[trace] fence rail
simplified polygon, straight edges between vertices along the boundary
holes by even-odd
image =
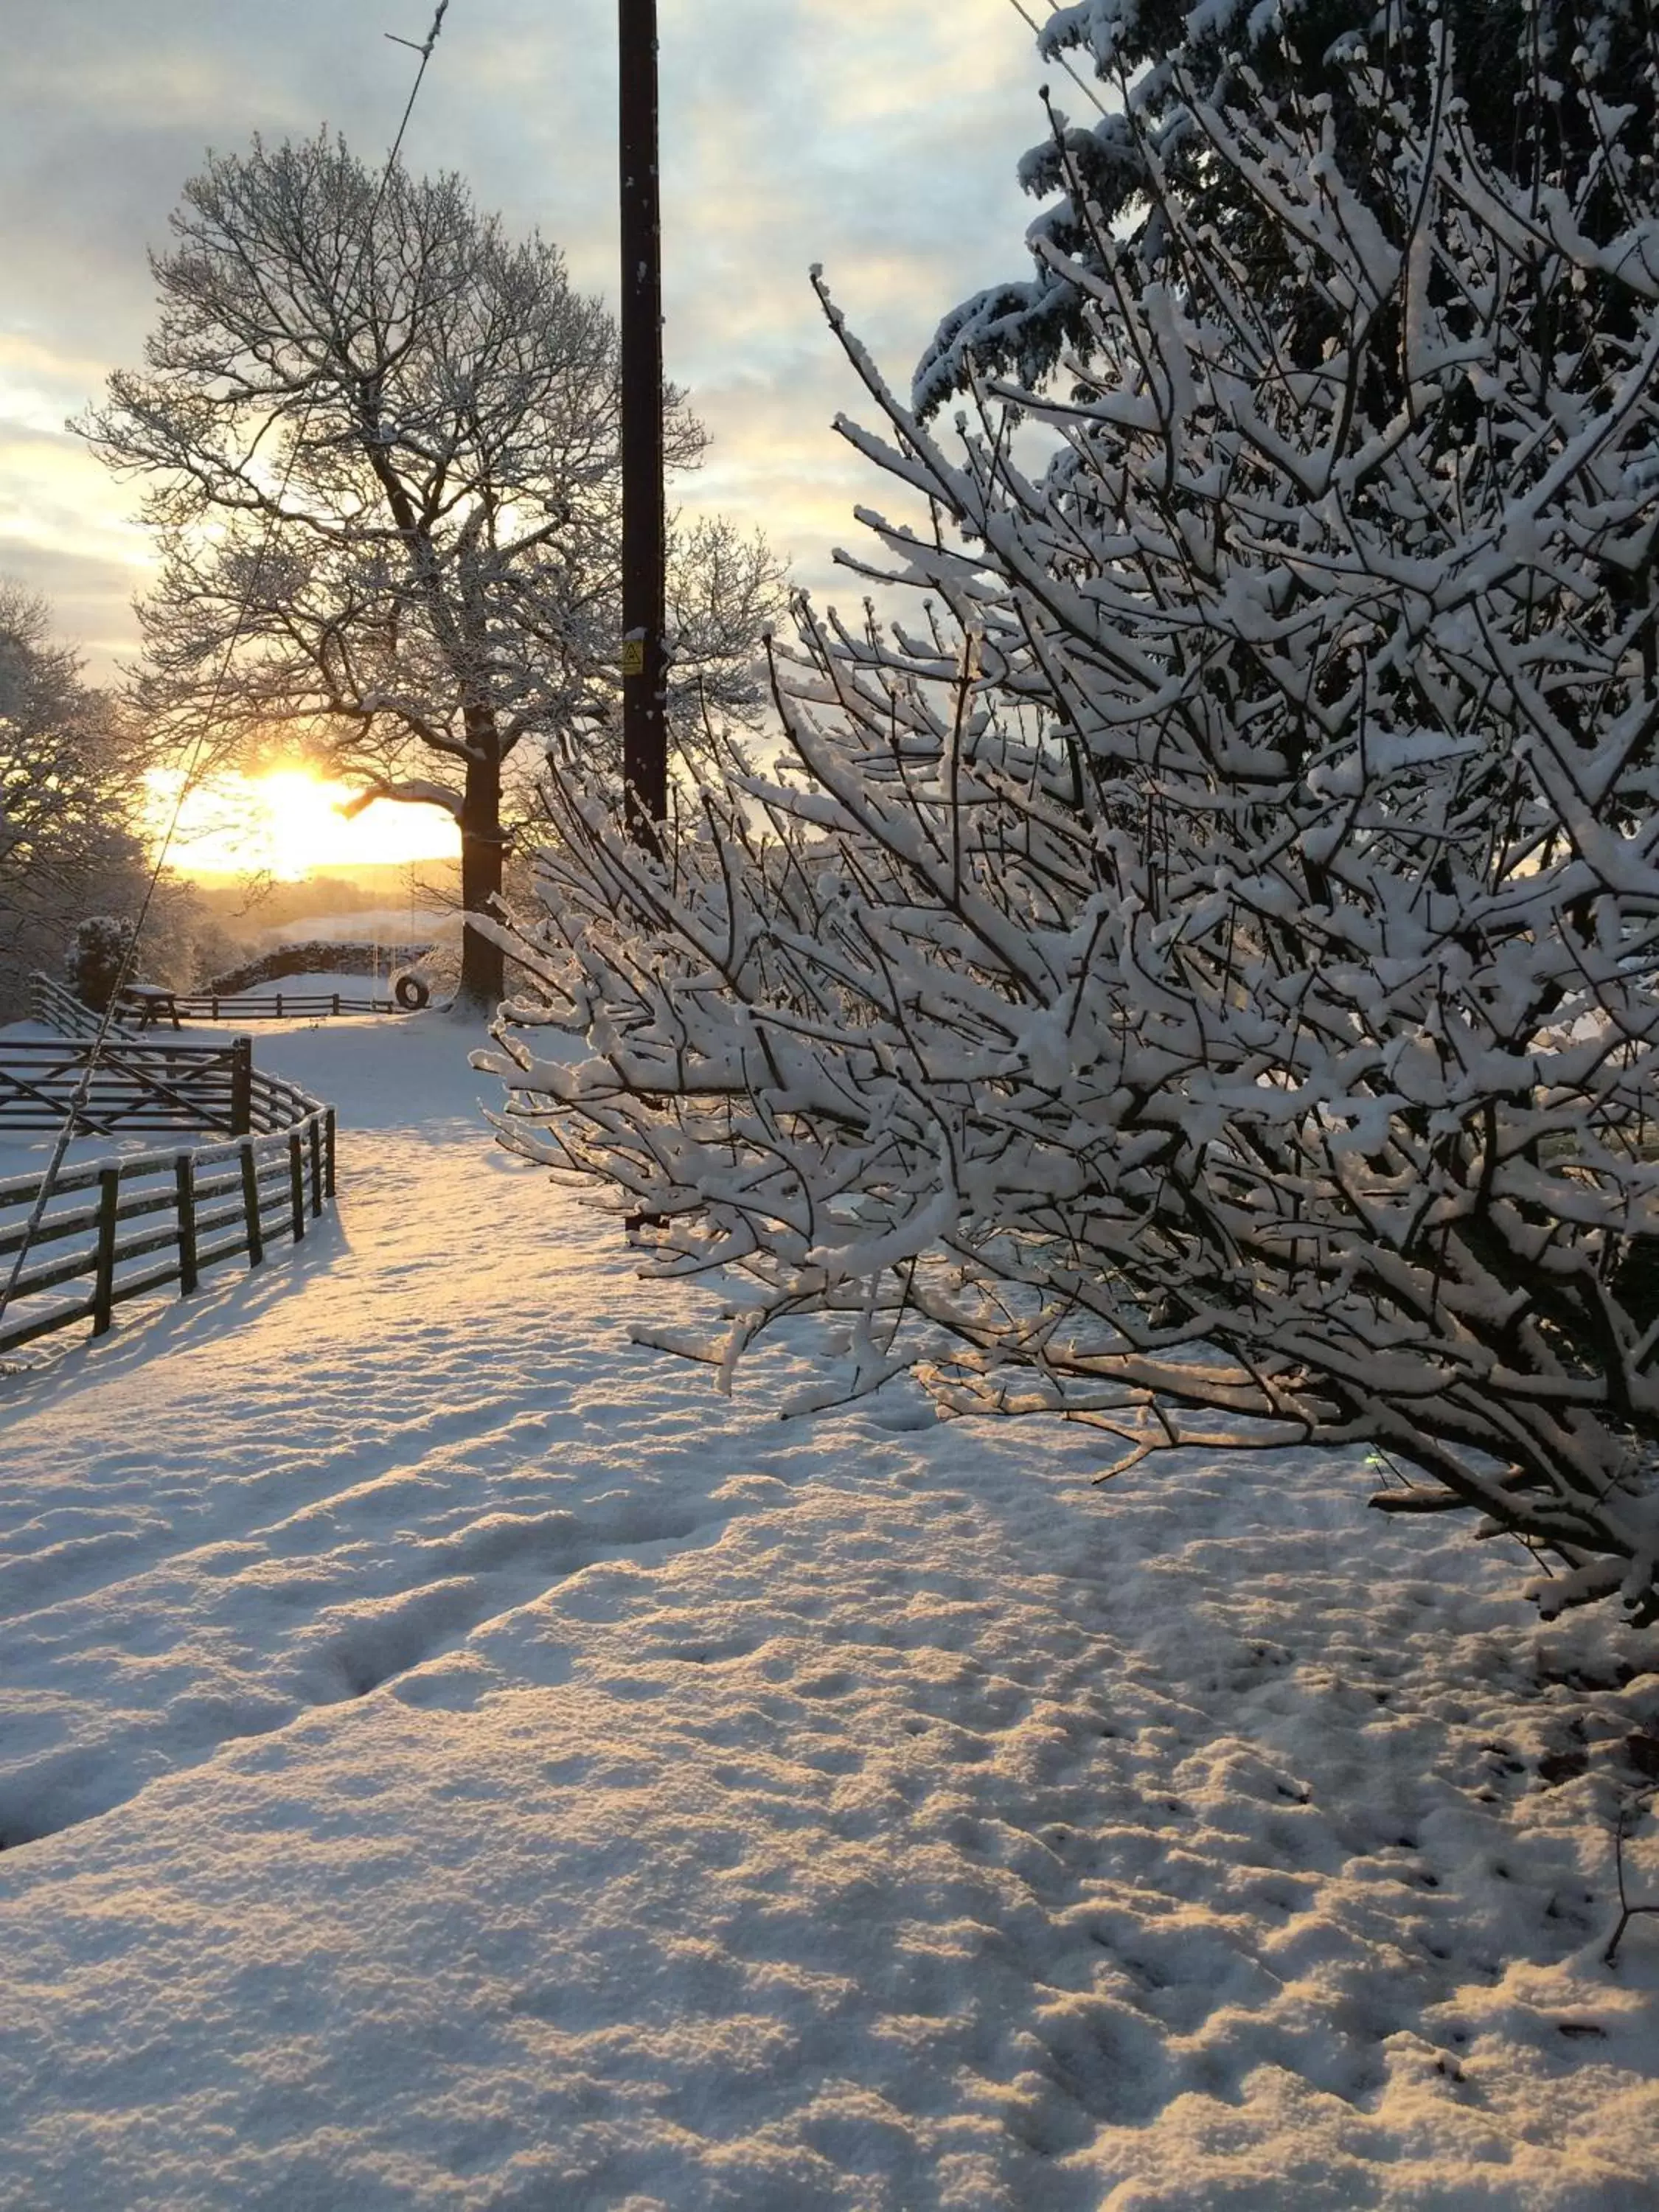
[[[246,1134],[253,1128],[251,1046],[245,1037],[218,1043],[148,1042],[125,1036],[106,1038],[88,1081],[93,1043],[76,1038],[52,1041],[8,1040],[0,1049],[0,1129],[59,1128],[69,1114],[74,1116],[73,1135],[117,1135],[130,1132],[179,1128]]]
[[[115,1306],[177,1284],[180,1297],[193,1293],[205,1268],[238,1256],[257,1267],[278,1238],[299,1242],[336,1193],[336,1112],[292,1085],[254,1069],[247,1038],[213,1045],[148,1043],[125,1037],[105,1041],[75,1132],[107,1136],[158,1127],[224,1133],[218,1141],[68,1167],[58,1173],[42,1211],[42,1178],[33,1175],[0,1182],[0,1285],[25,1254],[17,1279],[0,1308],[0,1353],[46,1334],[90,1319],[94,1337],[109,1330]],[[0,1128],[61,1128],[92,1053],[81,1039],[51,1045],[9,1039],[0,1042]]]
[[[108,1331],[115,1306],[177,1283],[181,1297],[195,1292],[204,1269],[245,1255],[251,1267],[262,1264],[268,1245],[285,1235],[297,1244],[335,1193],[337,1140],[334,1109],[314,1106],[296,1123],[233,1141],[82,1166],[60,1173],[46,1212],[31,1236],[27,1226],[39,1199],[40,1178],[31,1176],[0,1182],[0,1264],[8,1273],[26,1241],[30,1256],[8,1300],[7,1313],[75,1285],[75,1293],[28,1316],[0,1322],[0,1352],[10,1351],[45,1334],[89,1318],[94,1336]]]
[[[217,994],[208,993],[179,993],[172,995],[171,1004],[182,1021],[200,1021],[316,1018],[352,1014],[387,1014],[405,1012],[393,999],[332,993],[287,993],[278,990],[271,994]]]
[[[38,1022],[69,1037],[92,1038],[100,1035],[101,1017],[53,978],[36,969],[29,976],[29,1000],[32,1014]],[[132,1034],[119,1020],[112,1019],[107,1034],[124,1039]]]
[[[351,1015],[385,1015],[421,1011],[421,1005],[404,1006],[396,997],[365,993],[307,991],[170,992],[130,985],[106,1034],[120,1040],[132,1037],[162,1017],[171,1021],[204,1022],[319,1018]],[[64,1036],[89,1039],[100,1034],[100,1017],[52,978],[36,970],[29,979],[30,1006],[33,1018]]]

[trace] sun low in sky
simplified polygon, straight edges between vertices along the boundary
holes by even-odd
[[[253,777],[228,775],[204,783],[186,796],[168,853],[169,862],[184,875],[270,873],[280,880],[298,881],[312,872],[344,866],[408,863],[452,858],[459,853],[459,834],[452,819],[439,808],[378,801],[351,818],[339,810],[352,793],[344,783],[325,780],[302,768],[287,768]],[[149,811],[154,836],[164,836],[178,794],[176,778],[152,777],[153,800]]]

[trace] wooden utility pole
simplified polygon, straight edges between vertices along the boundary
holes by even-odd
[[[659,853],[667,811],[667,740],[664,641],[665,555],[656,0],[618,0],[620,77],[621,369],[623,503],[623,685],[624,806],[629,832],[648,850]]]

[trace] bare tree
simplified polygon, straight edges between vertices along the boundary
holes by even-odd
[[[203,738],[216,757],[288,732],[322,754],[362,794],[441,807],[460,828],[463,906],[476,916],[500,893],[506,837],[503,795],[515,754],[554,744],[566,759],[608,755],[618,630],[617,347],[605,307],[572,290],[559,252],[538,237],[510,243],[456,177],[374,176],[326,131],[313,140],[211,159],[173,218],[176,245],[152,263],[162,306],[143,374],[118,374],[83,430],[114,468],[143,476],[164,556],[158,589],[140,608],[146,641],[141,697],[176,738]],[[462,991],[492,1004],[502,988],[499,947],[471,925],[465,930]],[[703,435],[677,397],[667,394],[670,454],[679,466],[697,459]],[[709,672],[715,690],[742,687],[725,666]]]
[[[1438,97],[1408,104],[1359,41],[1342,64],[1377,146],[1363,200],[1329,158],[1329,104],[1289,98],[1218,109],[1188,86],[1187,112],[1331,334],[1309,362],[1203,210],[1162,198],[1158,272],[1094,215],[1088,257],[1050,257],[1090,334],[1059,389],[985,386],[951,443],[905,408],[848,337],[885,428],[846,434],[932,516],[916,531],[879,523],[887,572],[932,597],[909,629],[848,630],[803,614],[803,652],[778,672],[792,758],[707,797],[705,836],[653,866],[570,785],[542,872],[551,925],[521,935],[547,997],[498,1029],[514,1140],[647,1218],[670,1272],[726,1271],[735,1290],[727,1327],[675,1346],[729,1367],[760,1332],[799,1312],[843,1316],[842,1394],[913,1369],[946,1410],[1064,1413],[1107,1432],[1107,1468],[1182,1446],[1366,1445],[1395,1474],[1374,1502],[1407,1513],[1468,1508],[1555,1564],[1537,1589],[1547,1610],[1617,1593],[1638,1622],[1659,1616],[1659,286],[1649,78],[1619,107],[1567,65],[1516,125],[1540,158],[1506,173],[1471,135],[1432,9],[1413,3],[1439,58]],[[586,1057],[544,1049],[545,1029],[585,1036]],[[1560,100],[1580,106],[1583,132],[1555,131]],[[1559,308],[1597,291],[1595,323]]]

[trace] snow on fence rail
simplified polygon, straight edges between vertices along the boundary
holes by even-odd
[[[245,1255],[251,1267],[263,1262],[268,1242],[286,1232],[296,1244],[335,1194],[336,1112],[292,1085],[253,1070],[246,1038],[221,1048],[122,1044],[118,1057],[137,1066],[141,1054],[158,1064],[151,1105],[182,1117],[191,1110],[191,1093],[169,1063],[210,1055],[235,1061],[235,1089],[204,1098],[198,1120],[157,1123],[125,1114],[80,1123],[100,1134],[135,1127],[224,1127],[227,1110],[240,1123],[222,1142],[69,1168],[58,1176],[46,1211],[30,1233],[41,1183],[35,1175],[0,1182],[0,1269],[8,1273],[26,1246],[30,1255],[0,1318],[0,1352],[9,1351],[44,1334],[89,1318],[94,1336],[108,1331],[115,1305],[178,1283],[181,1297],[193,1292],[205,1267]],[[10,1127],[60,1127],[64,1109],[47,1120],[52,1099],[37,1085],[7,1119]],[[104,1078],[107,1043],[89,1093],[88,1113],[110,1112]],[[0,1086],[14,1075],[16,1059],[27,1049],[9,1040],[0,1049]],[[128,1099],[132,1085],[124,1078],[118,1105]]]

